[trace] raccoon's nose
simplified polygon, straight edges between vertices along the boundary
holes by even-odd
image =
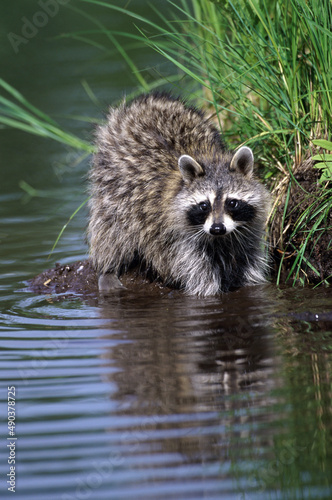
[[[210,234],[216,236],[222,235],[226,234],[226,229],[225,225],[221,223],[220,224],[214,223],[216,224],[212,224],[210,228]]]

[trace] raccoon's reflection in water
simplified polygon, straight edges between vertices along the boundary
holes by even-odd
[[[220,460],[220,454],[224,455],[233,439],[247,437],[250,430],[258,420],[271,419],[270,407],[274,402],[272,393],[276,383],[273,374],[277,360],[273,345],[273,332],[270,325],[273,309],[271,295],[275,293],[269,285],[246,288],[217,298],[199,299],[174,292],[162,297],[121,293],[105,299],[103,314],[105,318],[112,318],[111,327],[118,342],[116,346],[105,354],[105,363],[112,363],[112,372],[109,379],[117,387],[112,394],[113,402],[117,403],[117,415],[136,417],[135,423],[131,422],[132,443],[150,453],[157,448],[165,451],[185,453],[187,457],[199,454]],[[127,435],[126,444],[131,442]]]

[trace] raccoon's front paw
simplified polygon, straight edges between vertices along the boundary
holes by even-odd
[[[99,292],[106,293],[114,291],[114,290],[125,289],[125,288],[117,276],[113,273],[106,273],[108,274],[103,274],[99,276],[98,282],[98,286]]]

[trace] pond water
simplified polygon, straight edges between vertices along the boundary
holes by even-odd
[[[147,290],[122,292],[107,298],[32,294],[27,287],[27,280],[57,262],[67,263],[87,256],[84,235],[87,215],[83,208],[71,222],[52,255],[48,257],[58,233],[74,211],[86,199],[84,178],[89,162],[62,145],[12,130],[0,130],[2,181],[0,187],[0,367],[1,442],[0,455],[0,498],[10,498],[10,459],[15,458],[15,498],[24,500],[121,499],[181,500],[216,499],[331,499],[332,491],[332,290],[321,288],[316,290],[279,288],[272,284],[244,289],[216,298],[202,299],[186,297],[178,293],[152,294]],[[62,6],[49,23],[15,53],[8,41],[1,48],[4,77],[34,103],[83,138],[91,136],[91,124],[66,118],[73,115],[100,117],[103,105],[134,89],[135,80],[116,51],[110,59],[79,41],[53,38],[62,32],[84,29],[89,25],[67,6]],[[26,3],[20,0],[10,12],[0,12],[6,32],[21,33],[23,16],[30,20],[39,8],[35,2]],[[90,9],[91,13],[120,31],[128,28],[128,20],[119,14]],[[146,49],[140,49],[135,56],[139,66],[164,68],[162,60]],[[99,108],[87,95],[81,83],[85,79],[102,104]],[[22,188],[22,180],[37,190],[32,198]],[[151,16],[146,3],[136,1],[137,10]],[[8,429],[8,420],[17,424]]]

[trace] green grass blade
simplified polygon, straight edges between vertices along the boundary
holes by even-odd
[[[57,238],[54,244],[48,257],[48,261],[49,260],[53,253],[61,237],[68,225],[75,216],[84,205],[89,201],[90,197],[83,202],[81,204],[76,210],[72,213],[67,222],[62,228],[59,233]]]

